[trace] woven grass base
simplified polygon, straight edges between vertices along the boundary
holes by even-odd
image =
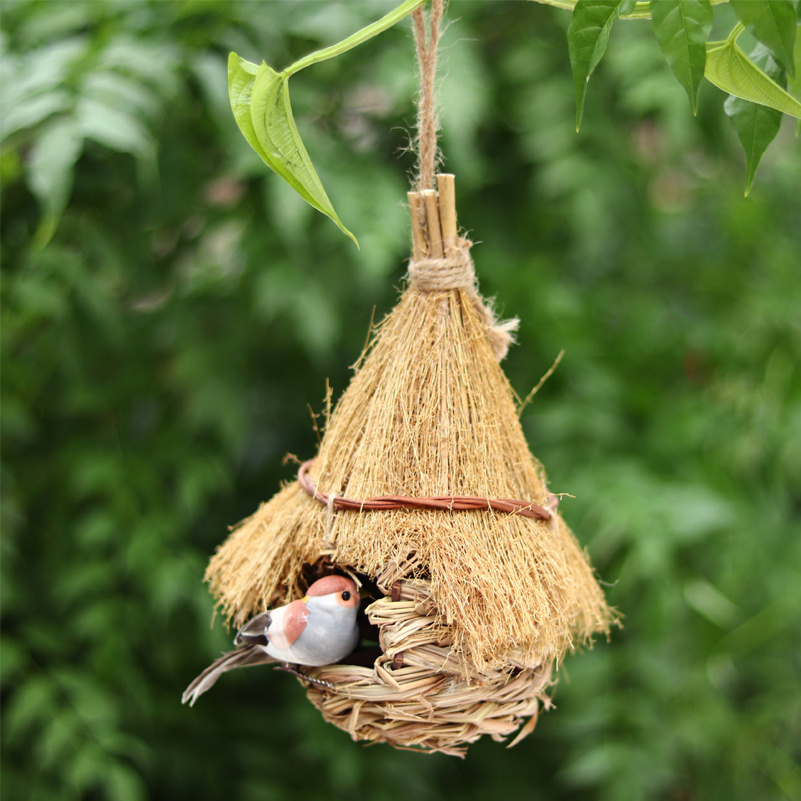
[[[458,655],[452,648],[452,633],[449,626],[438,623],[429,580],[400,577],[413,571],[414,557],[400,565],[393,563],[379,576],[378,585],[387,595],[373,602],[366,610],[369,622],[378,628],[382,654],[371,668],[343,664],[304,669],[308,675],[334,686],[328,687],[313,684],[308,687],[308,697],[327,721],[348,732],[354,740],[386,742],[398,748],[465,756],[466,746],[486,734],[500,742],[520,729],[510,747],[534,730],[539,709],[550,705],[545,692],[551,681],[551,662],[525,666],[518,659],[521,654],[510,653],[506,662],[492,670],[482,670],[465,655]]]

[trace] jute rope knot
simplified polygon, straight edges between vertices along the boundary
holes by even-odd
[[[496,358],[499,362],[506,356],[509,348],[514,342],[514,333],[519,325],[519,318],[502,321],[497,320],[491,301],[487,301],[478,294],[475,270],[470,253],[471,241],[460,238],[446,256],[438,258],[428,257],[412,260],[409,265],[408,274],[410,288],[422,292],[432,292],[454,290],[465,290],[474,307],[487,329],[489,341]]]
[[[470,242],[460,239],[460,247],[454,249],[450,255],[440,258],[426,258],[418,260],[412,260],[409,265],[408,274],[411,287],[420,291],[444,291],[454,289],[463,289],[475,292],[476,276],[472,260],[469,253]]]

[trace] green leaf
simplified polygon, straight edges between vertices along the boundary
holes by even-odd
[[[739,19],[756,38],[770,49],[779,65],[791,76],[795,75],[793,55],[797,25],[796,12],[792,0],[731,0],[731,5]]]
[[[712,25],[713,15],[709,0],[651,0],[650,6],[653,22],[653,30],[660,47],[674,74],[687,92],[693,113],[697,112],[698,89],[704,74],[706,51],[705,47]]]
[[[267,165],[288,183],[311,205],[332,219],[342,231],[357,243],[355,238],[339,219],[304,146],[293,117],[288,90],[288,76],[276,72],[264,63],[259,67],[238,57],[232,52],[229,58],[229,93],[235,118],[244,136]]]
[[[580,130],[587,84],[592,73],[606,52],[612,24],[622,13],[633,8],[633,0],[577,0],[567,34],[571,66],[573,73],[577,107],[576,130]]]
[[[228,65],[228,84],[231,107],[236,121],[241,131],[249,143],[264,160],[265,155],[256,136],[250,113],[250,105],[255,77],[258,72],[258,66],[239,57],[235,52],[229,54]]]
[[[775,109],[755,104],[730,94],[724,105],[725,112],[731,121],[745,150],[747,171],[745,195],[749,193],[758,166],[762,156],[769,144],[773,141],[781,126],[782,113]],[[781,80],[783,72],[767,47],[759,43],[750,56],[751,61],[769,77],[777,82]]]
[[[739,24],[725,41],[707,43],[707,57],[704,76],[717,87],[728,93],[745,100],[772,108],[797,118],[801,118],[801,104],[753,63],[749,59],[736,44],[737,37],[743,30]]]
[[[288,84],[288,78],[306,67],[343,54],[398,22],[426,0],[406,0],[402,4],[380,19],[333,46],[315,52],[299,60],[279,74],[265,63],[260,66],[240,58],[235,52],[230,54],[228,67],[229,95],[234,116],[245,138],[268,166],[286,181],[312,206],[328,216],[348,236],[358,245],[356,238],[341,222],[320,180],[303,143],[292,113]]]
[[[653,17],[653,9],[649,0],[639,0],[632,4],[632,8],[628,8],[619,15],[619,19],[648,19]],[[566,10],[573,10],[577,4],[578,0],[534,0],[537,2]],[[710,0],[710,5],[717,5],[730,2],[728,0]]]
[[[801,101],[801,69],[797,69],[794,77],[789,78],[787,89],[788,93],[796,99]],[[801,37],[797,37],[794,50],[794,60],[796,64],[801,64]],[[801,136],[801,120],[797,120],[795,127],[796,136]],[[799,6],[799,14],[801,14],[801,6]]]

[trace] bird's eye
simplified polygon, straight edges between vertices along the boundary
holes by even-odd
[[[343,591],[341,594],[342,599],[345,601],[349,600],[350,596],[351,598],[351,593],[348,591]]]

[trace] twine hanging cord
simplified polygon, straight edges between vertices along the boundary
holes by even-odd
[[[420,87],[418,99],[416,147],[418,158],[417,190],[432,189],[436,165],[439,159],[439,154],[437,142],[438,120],[436,100],[436,73],[441,22],[444,14],[444,0],[431,0],[427,26],[425,13],[422,6],[414,10],[412,17]]]
[[[298,482],[304,491],[323,505],[335,510],[368,511],[383,511],[399,509],[420,509],[459,512],[463,511],[492,510],[551,522],[558,504],[558,497],[550,494],[547,502],[550,509],[526,501],[513,499],[492,499],[475,496],[448,496],[416,497],[397,495],[388,495],[362,500],[351,499],[341,496],[331,496],[321,492],[316,488],[308,474],[309,469],[315,460],[311,459],[301,464],[298,473]]]

